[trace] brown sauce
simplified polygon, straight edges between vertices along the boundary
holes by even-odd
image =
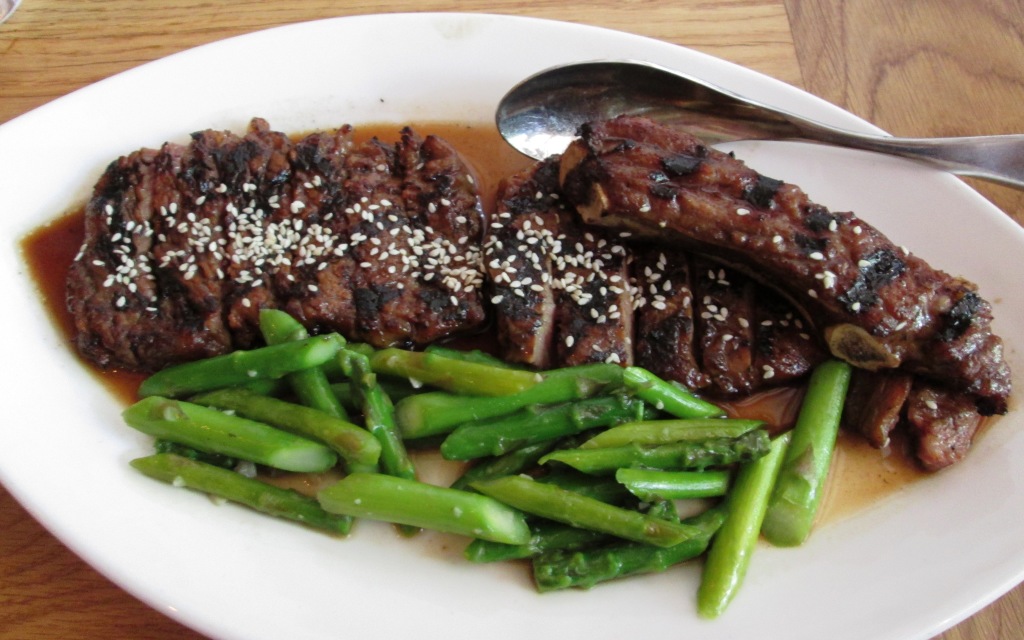
[[[908,484],[926,476],[903,451],[899,442],[895,442],[889,453],[871,447],[861,438],[841,432],[820,520],[832,521],[848,516],[897,492]],[[21,243],[22,253],[50,316],[66,338],[67,348],[74,350],[74,324],[65,304],[65,282],[67,271],[81,244],[84,232],[83,209],[80,203],[77,208],[26,236]],[[440,135],[461,152],[472,168],[483,198],[484,211],[493,211],[495,191],[502,177],[529,166],[530,162],[504,143],[491,124],[424,123],[413,125],[419,133]],[[748,399],[727,403],[726,409],[731,416],[759,419],[783,429],[793,424],[802,394],[801,389],[782,389],[763,393]],[[99,371],[84,361],[82,365],[93,371],[100,383],[121,402],[127,404],[134,401],[142,375],[117,371]],[[357,126],[356,139],[366,139],[374,135],[388,141],[397,139],[400,124]],[[308,492],[324,480],[282,476],[277,483]]]

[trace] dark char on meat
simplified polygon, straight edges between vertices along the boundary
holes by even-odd
[[[761,175],[731,155],[710,148],[687,133],[642,118],[626,116],[582,127],[581,136],[562,155],[560,173],[562,192],[587,223],[659,238],[744,266],[750,272],[785,289],[810,315],[833,354],[865,369],[899,369],[971,396],[981,415],[1005,413],[1011,388],[1010,369],[1004,358],[1001,340],[990,331],[991,309],[974,284],[935,269],[851,213],[835,213],[813,202],[796,186]]]
[[[407,127],[396,144],[353,142],[351,127],[312,133],[296,142],[255,118],[244,137],[221,131],[200,131],[185,145],[167,143],[157,150],[143,149],[112,162],[99,180],[85,210],[86,240],[69,273],[66,298],[77,328],[76,346],[87,359],[105,368],[146,371],[259,344],[258,310],[265,307],[287,309],[313,332],[339,331],[348,338],[377,345],[418,346],[482,326],[486,318],[479,258],[483,220],[474,178],[453,148],[435,136],[421,137]]]

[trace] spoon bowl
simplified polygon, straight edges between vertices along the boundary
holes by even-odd
[[[644,116],[672,126],[678,126],[712,144],[736,140],[801,140],[849,147],[914,158],[955,174],[977,177],[1024,189],[1024,134],[949,138],[902,138],[862,134],[837,128],[741,96],[735,93],[680,72],[646,62],[624,61],[590,61],[554,67],[527,78],[511,89],[499,103],[495,121],[502,136],[516,149],[538,160],[562,152],[576,136],[580,126],[587,122],[608,119],[624,114]]]

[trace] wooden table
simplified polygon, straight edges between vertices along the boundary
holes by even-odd
[[[902,0],[674,0],[660,3],[601,0],[526,3],[507,0],[464,0],[458,10],[519,14],[589,23],[659,38],[736,62],[798,86],[846,108],[897,135],[918,136],[985,134],[1024,132],[1024,7],[1019,0]],[[268,27],[314,19],[374,12],[448,10],[454,5],[436,0],[295,0],[270,4],[262,0],[165,0],[159,3],[130,0],[26,0],[20,10],[0,28],[0,124],[68,92],[137,65],[199,44]],[[0,639],[88,638],[197,638],[201,637],[144,605],[92,570],[39,525],[0,487]],[[1019,586],[992,605],[938,637],[945,640],[1024,639],[1024,586]],[[1024,224],[1024,193],[979,182],[971,184],[1018,222]]]

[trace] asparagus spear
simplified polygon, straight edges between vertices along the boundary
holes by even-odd
[[[624,446],[632,444],[643,445],[658,445],[684,441],[699,441],[714,438],[736,438],[765,425],[761,420],[711,418],[707,419],[654,420],[628,423],[611,428],[598,434],[583,444],[580,448],[599,448]]]
[[[168,440],[158,438],[154,443],[154,452],[159,453],[174,454],[188,459],[213,465],[224,468],[233,468],[238,464],[238,460],[235,458],[216,453],[210,453],[202,451]]]
[[[607,534],[591,530],[579,528],[546,520],[538,520],[529,524],[531,536],[527,543],[512,545],[477,539],[471,542],[464,551],[464,556],[470,561],[476,563],[487,563],[535,557],[547,551],[584,548],[611,539]]]
[[[615,506],[548,484],[541,483],[520,475],[475,482],[471,486],[478,491],[525,512],[574,526],[601,532],[627,539],[663,547],[673,546],[700,533],[695,528]]]
[[[737,438],[715,438],[700,442],[680,442],[656,446],[631,445],[596,449],[571,449],[554,451],[541,458],[540,463],[545,464],[554,461],[563,463],[586,473],[611,473],[621,468],[644,468],[666,470],[701,470],[708,467],[724,465],[756,459],[768,452],[769,438],[766,431],[759,429],[747,433]]]
[[[323,508],[329,512],[430,529],[512,544],[524,544],[530,539],[530,532],[522,513],[496,500],[479,494],[431,485],[414,480],[379,474],[353,473],[340,481],[320,491],[317,497]]]
[[[537,384],[540,378],[535,372],[496,366],[464,358],[453,358],[435,351],[417,352],[393,348],[388,348],[376,352],[369,358],[374,372],[381,374],[403,377],[455,393],[472,395],[491,396],[509,395],[523,391]]]
[[[627,388],[641,398],[657,408],[679,418],[707,418],[724,416],[725,412],[719,407],[695,396],[682,386],[664,380],[647,370],[637,366],[628,366],[623,373],[623,381]]]
[[[285,375],[286,380],[301,403],[312,408],[317,409],[342,420],[349,420],[346,410],[331,389],[328,379],[321,367],[311,367]],[[309,335],[305,327],[286,312],[273,309],[261,309],[259,319],[261,332],[268,346],[298,340],[308,339]]]
[[[332,468],[337,462],[337,455],[326,446],[255,421],[231,415],[193,403],[156,396],[151,396],[134,404],[123,412],[123,417],[129,426],[160,439],[170,440],[202,451],[226,455],[289,471],[318,472]]]
[[[343,535],[349,533],[352,519],[348,516],[331,514],[325,511],[316,500],[292,491],[272,486],[224,468],[170,453],[159,453],[149,456],[132,460],[130,464],[147,476],[178,486],[182,486],[239,503],[266,514],[299,522],[312,527]]]
[[[565,470],[558,470],[536,478],[538,482],[554,486],[610,504],[621,505],[636,502],[632,495],[622,484],[612,478],[596,476],[580,473],[574,470],[569,469]]]
[[[342,371],[351,378],[357,400],[362,410],[366,427],[379,442],[381,453],[381,466],[386,474],[413,480],[416,476],[416,471],[404,445],[394,419],[394,408],[389,398],[377,382],[377,378],[371,369],[370,360],[363,354],[343,348],[339,357]]]
[[[191,401],[197,404],[224,410],[230,410],[244,417],[261,422],[298,435],[315,439],[327,445],[348,463],[358,465],[375,465],[381,454],[381,447],[371,434],[356,425],[311,408],[271,397],[262,396],[243,389],[229,388],[209,392],[192,397]]]
[[[463,552],[471,562],[482,563],[533,557],[543,552],[558,549],[576,549],[615,539],[603,533],[537,518],[529,523],[532,535],[530,541],[522,545],[510,545],[475,539]],[[618,482],[574,472],[555,472],[539,478],[539,482],[548,484],[610,504],[621,505],[632,497]]]
[[[179,397],[213,389],[242,385],[256,379],[266,378],[275,379],[293,372],[319,366],[334,357],[345,344],[344,338],[334,333],[250,350],[239,350],[232,353],[169,367],[148,377],[140,386],[139,393],[142,397],[154,396]]]
[[[461,350],[439,345],[430,345],[425,348],[426,353],[431,353],[452,359],[455,359],[507,369],[519,369],[519,368],[483,351],[477,349],[469,350]]]
[[[726,494],[729,481],[729,473],[725,471],[665,471],[623,468],[616,470],[615,479],[624,485],[628,491],[644,501],[659,497],[665,499],[680,499],[718,497]]]
[[[361,409],[355,386],[351,381],[331,383],[330,387],[332,392],[347,411],[359,412]],[[406,397],[419,393],[417,389],[413,388],[408,382],[395,379],[378,378],[377,383],[391,400],[396,402]]]
[[[726,502],[727,516],[711,545],[704,567],[698,593],[698,611],[703,617],[714,618],[721,614],[736,594],[745,576],[757,541],[771,491],[778,473],[784,453],[791,434],[787,432],[773,441],[768,454],[741,467]]]
[[[457,427],[443,442],[440,449],[443,456],[450,460],[468,460],[481,457],[501,455],[526,445],[575,434],[592,428],[609,426],[642,417],[644,406],[642,402],[626,396],[615,395],[588,399],[554,406],[531,406],[513,414],[495,419],[470,422]]]
[[[803,543],[809,535],[820,504],[834,451],[847,390],[852,372],[849,364],[834,359],[819,365],[812,374],[808,386],[779,475],[772,493],[761,532],[770,543],[780,546],[795,546]]]
[[[500,456],[484,460],[467,469],[450,487],[465,490],[470,489],[473,482],[522,473],[535,465],[540,458],[557,447],[560,442],[553,440],[525,446]]]
[[[463,423],[506,415],[532,405],[558,404],[594,396],[601,392],[621,385],[622,368],[613,364],[596,364],[553,370],[543,374],[532,374],[541,376],[541,381],[528,389],[511,395],[488,397],[466,397],[443,392],[428,392],[406,398],[396,404],[396,419],[405,438],[418,438],[447,433]]]
[[[543,553],[534,558],[533,565],[534,580],[539,591],[544,592],[573,587],[590,588],[601,582],[637,574],[663,571],[672,566],[701,555],[707,548],[712,537],[725,519],[725,511],[720,508],[714,508],[683,522],[699,531],[692,538],[666,549],[644,544],[626,543],[576,551],[560,549]]]

